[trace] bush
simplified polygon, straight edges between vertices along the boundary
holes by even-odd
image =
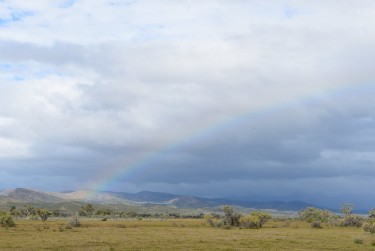
[[[213,226],[214,216],[210,215],[211,214],[206,214],[204,217],[205,221],[210,225]]]
[[[239,220],[241,227],[245,228],[249,228],[258,229],[262,227],[266,222],[267,220],[271,219],[271,215],[266,212],[260,211],[255,211],[250,214],[242,217]]]
[[[260,211],[254,211],[256,212],[252,212],[251,215],[252,215],[259,218],[259,224],[261,228],[266,222],[267,221],[272,218],[271,215],[266,212]]]
[[[361,239],[358,239],[358,238],[354,240],[354,243],[357,244],[362,244],[365,242]]]
[[[51,214],[52,214],[49,210],[43,209],[37,209],[36,214],[40,217],[42,221],[46,221]]]
[[[239,226],[240,224],[239,220],[241,216],[240,214],[234,213],[234,211],[232,207],[227,205],[225,206],[224,206],[222,210],[224,211],[224,224],[230,226]]]
[[[334,220],[338,218],[338,216],[333,213],[332,212],[327,210],[323,210],[316,208],[312,207],[308,207],[298,212],[298,216],[300,219],[309,223],[312,223],[316,221],[323,222],[328,222]]]
[[[15,227],[15,223],[12,216],[8,213],[7,214],[0,216],[0,226],[5,227]]]
[[[373,223],[368,223],[364,224],[364,231],[369,233],[374,234],[375,232],[375,224]]]
[[[339,226],[342,227],[361,227],[363,223],[363,219],[357,216],[349,215],[351,216],[348,216],[344,219],[340,221]]]
[[[322,228],[321,223],[322,222],[316,221],[314,222],[312,222],[310,226],[313,228]]]
[[[217,227],[219,228],[225,225],[226,225],[223,219],[222,219],[218,216],[216,215],[208,214],[204,216],[205,221],[211,226],[213,227]]]
[[[261,227],[260,221],[259,217],[258,217],[254,215],[251,214],[244,216],[240,218],[240,223],[241,227],[245,228],[258,229]]]
[[[69,228],[76,227],[80,227],[81,225],[78,214],[75,214],[69,221],[67,225],[67,227],[71,227]]]

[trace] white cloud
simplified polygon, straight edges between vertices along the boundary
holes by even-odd
[[[200,1],[76,1],[3,1],[0,12],[0,50],[0,119],[0,136],[3,141],[2,158],[32,155],[35,161],[50,163],[49,170],[60,170],[64,160],[70,163],[79,160],[80,165],[77,169],[81,179],[88,168],[95,174],[103,169],[159,149],[164,149],[160,163],[152,163],[143,178],[144,182],[187,183],[197,182],[196,171],[201,170],[201,180],[210,179],[220,181],[234,179],[252,180],[266,177],[271,170],[280,177],[290,176],[291,179],[333,177],[340,175],[333,153],[342,156],[350,147],[350,154],[346,156],[345,177],[356,175],[355,166],[360,165],[361,175],[371,174],[365,160],[372,162],[374,102],[371,96],[374,75],[372,67],[375,39],[373,14],[375,7],[373,1],[346,1],[339,3],[332,1],[301,2],[297,1]],[[35,172],[45,173],[32,162]],[[12,20],[12,13],[21,13],[18,18]],[[8,170],[19,163],[15,160]]]
[[[29,150],[29,145],[24,142],[17,140],[0,137],[0,159],[5,158],[24,158],[30,156],[31,154]]]

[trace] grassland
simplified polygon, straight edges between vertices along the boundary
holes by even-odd
[[[261,229],[220,229],[207,226],[202,219],[150,220],[134,221],[128,220],[114,220],[102,221],[95,219],[82,221],[83,226],[79,228],[66,229],[66,220],[52,220],[45,222],[30,220],[18,220],[16,228],[0,228],[0,250],[139,250],[375,250],[372,244],[375,240],[373,236],[364,232],[362,228],[342,228],[325,226],[321,229],[313,229],[307,223],[299,222],[281,222],[270,221]],[[363,244],[354,243],[356,239],[362,240]]]

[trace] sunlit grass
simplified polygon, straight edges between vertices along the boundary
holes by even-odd
[[[82,227],[78,228],[66,229],[67,220],[50,220],[46,222],[27,220],[18,220],[15,228],[0,228],[0,250],[375,250],[374,243],[374,237],[364,232],[362,228],[342,228],[325,226],[321,229],[313,229],[306,223],[293,221],[289,222],[280,222],[270,221],[261,229],[243,229],[235,228],[227,230],[207,226],[203,220],[192,219],[164,220],[144,220],[140,221],[120,220],[113,220],[103,221],[95,220],[82,220]],[[362,240],[364,244],[359,244],[354,240]]]

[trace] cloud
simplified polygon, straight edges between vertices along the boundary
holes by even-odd
[[[374,133],[373,70],[375,35],[373,31],[373,3],[369,1],[361,4],[351,0],[339,5],[333,2],[314,1],[310,3],[269,1],[207,1],[200,3],[188,1],[77,1],[3,1],[0,20],[11,20],[12,13],[19,13],[17,20],[3,22],[0,31],[0,151],[1,172],[16,186],[34,186],[35,180],[44,181],[43,188],[53,190],[86,187],[103,174],[111,173],[119,179],[107,185],[108,189],[143,189],[188,192],[209,195],[230,194],[247,194],[251,191],[286,194],[296,191],[336,193],[341,190],[359,192],[352,184],[364,177],[373,180]],[[132,162],[139,171],[127,171]],[[314,182],[326,182],[327,186],[316,187]],[[155,156],[144,165],[145,156]],[[303,184],[305,180],[314,180],[307,186]]]

